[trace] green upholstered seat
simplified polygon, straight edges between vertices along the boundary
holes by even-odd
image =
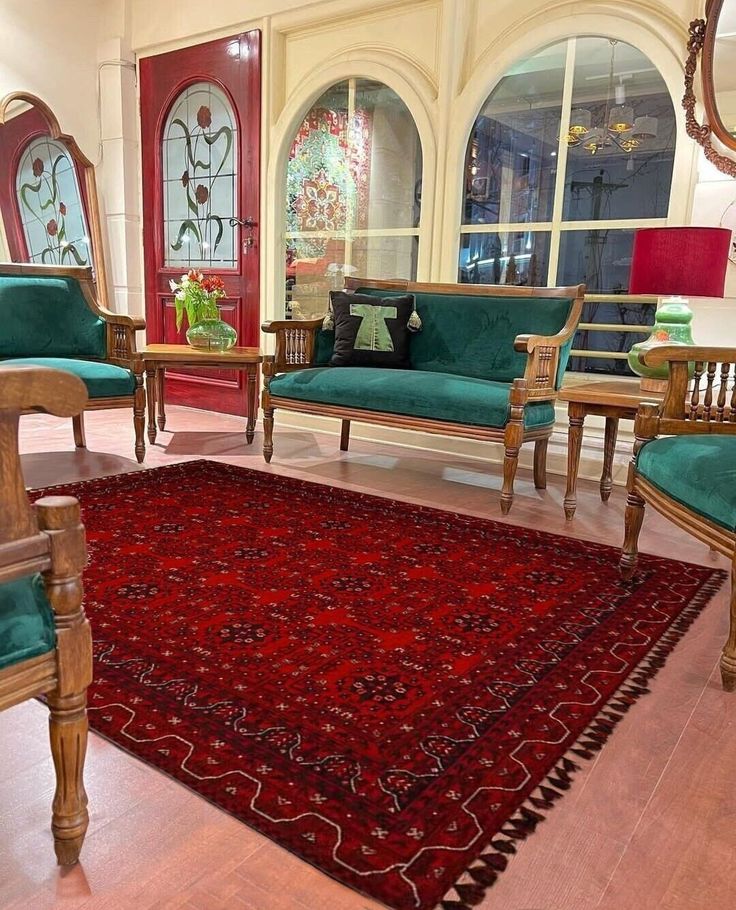
[[[108,363],[52,357],[26,357],[0,361],[0,370],[4,366],[38,366],[68,371],[79,377],[85,383],[90,398],[111,398],[132,395],[135,388],[134,376],[130,370]]]
[[[637,456],[637,472],[668,496],[711,521],[731,531],[736,530],[736,437],[723,435],[690,435],[658,438],[644,445]]]
[[[56,276],[2,275],[0,266],[0,358],[38,357],[91,357],[104,359],[107,355],[105,322],[90,309],[83,295],[79,282],[72,278]]]
[[[56,644],[56,639],[53,612],[48,602],[41,577],[37,575],[0,585],[0,671],[8,666],[53,650]]]
[[[508,421],[510,384],[440,372],[357,367],[322,367],[305,369],[280,375],[271,379],[270,392],[272,396],[411,416],[458,423],[497,428],[504,427]],[[554,406],[547,401],[525,407],[525,423],[526,427],[548,425],[554,422]]]

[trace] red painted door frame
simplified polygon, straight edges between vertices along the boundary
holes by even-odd
[[[236,326],[241,346],[258,346],[260,337],[259,262],[260,164],[260,30],[253,31],[142,59],[140,65],[141,136],[143,187],[143,224],[147,336],[150,342],[185,343],[184,332],[176,332],[170,279],[178,280],[186,266],[164,267],[164,222],[162,135],[171,106],[186,86],[199,82],[213,82],[228,96],[238,120],[237,176],[237,217],[255,222],[253,230],[235,228],[236,269],[200,268],[206,274],[219,274],[225,282],[226,296],[221,302],[221,317]],[[243,374],[234,371],[202,370],[183,373],[167,373],[166,398],[173,402],[236,414],[245,414],[246,390]]]

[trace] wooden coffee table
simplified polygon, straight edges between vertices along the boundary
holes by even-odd
[[[612,487],[612,470],[619,420],[626,419],[633,421],[642,402],[662,402],[662,394],[640,391],[639,380],[634,378],[586,382],[565,387],[559,393],[559,401],[568,402],[569,419],[567,485],[564,501],[564,509],[567,520],[573,519],[576,508],[576,488],[585,417],[589,415],[596,415],[605,417],[604,456],[600,485],[601,501],[608,501]]]
[[[158,417],[158,428],[164,431],[166,423],[164,396],[165,370],[169,368],[216,368],[245,371],[247,378],[246,404],[247,408],[246,440],[249,445],[253,442],[258,405],[258,368],[264,359],[260,348],[235,347],[223,352],[207,351],[194,348],[188,345],[168,344],[150,344],[140,353],[145,364],[148,419],[148,437],[151,444],[155,443],[157,433],[156,416]]]

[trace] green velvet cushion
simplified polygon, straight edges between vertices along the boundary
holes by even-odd
[[[528,298],[415,292],[416,307],[423,324],[423,331],[410,339],[410,357],[412,368],[419,370],[454,374],[504,382],[523,377],[527,354],[514,352],[514,341],[518,334],[554,335],[563,328],[572,304],[570,298]],[[370,288],[359,288],[359,293],[382,297],[402,293]],[[569,345],[561,358],[558,381],[564,372],[569,354]]]
[[[0,361],[0,370],[5,366],[39,366],[70,372],[82,379],[86,386],[90,398],[122,397],[133,393],[135,386],[135,380],[130,370],[112,364],[63,358],[29,357]]]
[[[4,276],[0,265],[0,358],[34,356],[83,356],[103,358],[107,355],[105,322],[91,311],[84,298],[79,284],[75,279],[49,276]]]
[[[506,425],[508,418],[510,384],[437,372],[360,367],[323,367],[300,370],[275,377],[270,383],[270,392],[273,396],[433,419],[442,421],[500,428]],[[527,427],[550,424],[554,421],[554,406],[544,402],[526,406],[524,423]]]
[[[0,585],[0,671],[8,666],[53,650],[56,642],[53,612],[46,598],[43,583],[39,575]]]
[[[693,511],[731,531],[736,530],[736,436],[716,435],[693,435],[660,438],[645,444],[637,456],[637,472],[665,494]]]

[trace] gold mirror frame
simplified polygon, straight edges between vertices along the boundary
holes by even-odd
[[[73,136],[62,132],[56,116],[47,104],[37,96],[22,90],[6,94],[0,101],[0,126],[8,122],[10,110],[14,104],[21,102],[33,107],[41,114],[47,125],[51,138],[61,142],[68,150],[79,172],[83,173],[86,197],[86,213],[91,245],[91,253],[93,272],[99,302],[104,307],[108,306],[107,282],[101,221],[94,165],[80,149]]]
[[[685,68],[685,92],[682,103],[686,113],[686,128],[688,135],[703,147],[705,156],[719,171],[736,178],[736,159],[723,154],[712,146],[712,136],[716,137],[725,148],[736,152],[736,140],[727,131],[718,112],[713,77],[713,59],[718,21],[725,0],[707,0],[704,19],[695,19],[689,25],[688,56]],[[695,114],[697,101],[694,90],[694,79],[697,68],[698,55],[702,52],[701,73],[704,106],[708,123],[699,123]]]

